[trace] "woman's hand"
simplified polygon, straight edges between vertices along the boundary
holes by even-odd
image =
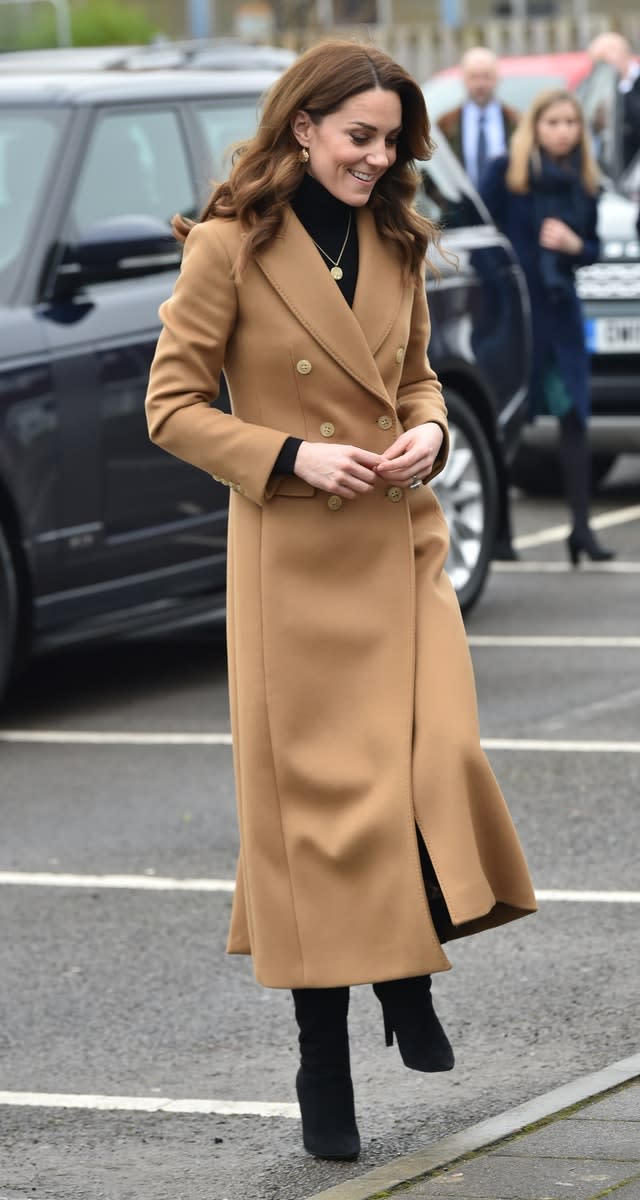
[[[579,255],[583,248],[583,241],[569,226],[559,219],[548,218],[543,221],[540,231],[539,243],[542,247],[572,255]]]
[[[384,453],[376,469],[378,476],[390,482],[406,486],[415,478],[422,479],[430,474],[443,443],[444,435],[441,426],[434,422],[427,422],[404,432]]]
[[[295,474],[313,486],[327,492],[349,499],[368,492],[372,489],[376,481],[375,469],[381,461],[380,455],[349,445],[316,443],[303,441],[299,447],[294,466]]]

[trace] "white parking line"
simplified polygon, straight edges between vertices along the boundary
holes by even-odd
[[[520,535],[513,539],[513,544],[516,549],[525,549],[531,547],[563,541],[570,535],[571,527],[567,524],[561,524],[530,534]],[[640,519],[640,505],[634,505],[603,514],[592,518],[590,523],[593,529],[599,530],[635,521]]]
[[[145,731],[133,732],[111,731],[61,730],[26,730],[0,729],[0,742],[17,743],[26,743],[106,745],[156,745],[160,746],[199,745],[208,746],[213,745],[232,746],[231,734],[223,732],[149,732]]]
[[[492,572],[503,573],[530,573],[535,574],[554,573],[573,573],[575,569],[569,562],[525,559],[513,561],[494,560],[491,567]],[[580,569],[581,573],[587,572],[595,574],[633,574],[640,573],[640,561],[615,560],[601,563],[593,562],[582,563]]]
[[[541,902],[591,903],[640,904],[640,892],[636,891],[623,892],[619,891],[589,891],[542,889],[535,892],[537,899]]]
[[[0,885],[63,887],[148,890],[155,891],[234,892],[235,884],[233,880],[198,878],[185,879],[147,875],[93,874],[73,874],[69,873],[0,871]]]
[[[68,744],[117,745],[151,745],[162,747],[181,745],[216,745],[231,746],[231,736],[226,734],[202,734],[194,733],[149,735],[145,733],[133,734],[111,732],[107,735],[69,730],[0,730],[0,742],[63,745]],[[482,746],[487,750],[560,752],[565,753],[640,753],[640,742],[633,741],[551,740],[507,738],[482,738]],[[552,639],[546,639],[545,644],[555,645]]]
[[[640,636],[634,635],[613,636],[609,635],[490,635],[472,635],[468,637],[469,645],[473,647],[514,648],[565,648],[596,649],[600,648],[615,649],[640,649]]]
[[[219,1099],[172,1099],[164,1097],[148,1097],[43,1093],[2,1091],[0,1095],[0,1106],[78,1109],[108,1111],[140,1111],[153,1113],[239,1115],[299,1119],[300,1115],[298,1104],[294,1103],[236,1101]]]
[[[635,754],[640,753],[640,741],[599,741],[524,739],[482,738],[482,745],[485,750],[519,752],[594,753],[621,754]]]
[[[233,892],[236,886],[233,880],[195,878],[191,879],[128,875],[82,875],[62,873],[0,871],[0,885],[84,888],[205,892]],[[640,891],[595,891],[554,889],[550,890],[536,890],[536,898],[541,901],[635,904],[640,902]]]

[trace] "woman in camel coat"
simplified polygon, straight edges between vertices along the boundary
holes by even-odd
[[[445,466],[448,445],[442,389],[425,356],[430,334],[423,272],[424,250],[435,231],[409,207],[415,184],[410,163],[430,154],[429,126],[420,89],[398,65],[374,48],[335,42],[309,50],[273,87],[258,131],[194,228],[188,229],[181,274],[173,296],[160,310],[164,326],[151,373],[147,409],[151,439],[229,486],[228,581],[229,679],[241,848],[228,951],[252,955],[256,976],[266,986],[293,989],[303,1059],[297,1082],[306,1148],[325,1157],[354,1157],[359,1147],[349,1072],[346,1024],[349,985],[373,983],[383,1005],[388,1041],[395,1031],[404,1061],[420,1070],[450,1069],[454,1056],[430,1003],[429,975],[450,968],[441,941],[512,920],[536,909],[529,876],[511,819],[480,745],[471,664],[455,592],[443,571],[448,549],[447,527],[430,482]],[[231,416],[214,407],[223,368],[232,398]]]

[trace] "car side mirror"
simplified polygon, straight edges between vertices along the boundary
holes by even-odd
[[[71,295],[84,286],[104,282],[110,282],[145,276],[179,268],[182,249],[176,240],[169,225],[159,219],[144,214],[112,218],[95,223],[87,228],[77,243],[66,247],[56,272],[55,291],[58,298]]]

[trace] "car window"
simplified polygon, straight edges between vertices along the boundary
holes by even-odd
[[[453,154],[439,130],[435,129],[434,138],[439,145],[429,163],[416,163],[421,181],[416,198],[416,207],[420,213],[447,230],[485,224],[487,219],[480,200],[463,169]]]
[[[259,98],[253,96],[199,106],[196,110],[211,154],[212,178],[217,182],[228,177],[234,145],[252,136],[255,132],[258,123],[259,105]]]
[[[64,114],[58,111],[51,114],[41,113],[35,110],[21,111],[14,109],[0,110],[0,302],[6,302],[27,245],[29,229],[37,213],[56,148],[59,142]]]
[[[175,113],[166,111],[119,111],[102,113],[94,125],[70,207],[71,237],[80,237],[95,223],[123,216],[143,215],[154,216],[169,223],[176,212],[195,217],[197,204],[180,127]]]

